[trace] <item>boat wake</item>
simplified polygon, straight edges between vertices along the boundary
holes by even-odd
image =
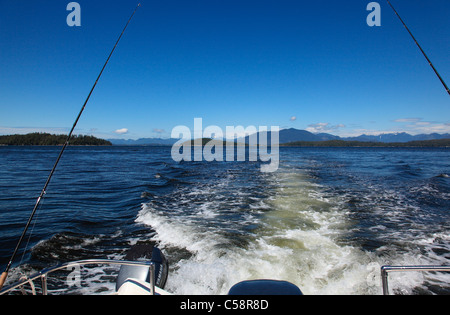
[[[248,185],[242,190],[237,190],[222,176],[223,181],[185,186],[170,194],[143,205],[136,222],[152,227],[156,232],[155,238],[166,253],[171,263],[171,269],[167,290],[176,294],[226,294],[235,283],[245,280],[266,278],[289,281],[300,287],[305,294],[381,294],[380,266],[387,264],[403,265],[436,264],[445,263],[448,258],[449,238],[444,234],[414,233],[410,230],[398,231],[399,224],[409,228],[407,212],[416,210],[401,193],[366,183],[365,187],[371,189],[370,193],[364,190],[348,192],[332,189],[321,184],[314,169],[285,167],[276,173],[268,175],[258,175],[257,184]],[[396,293],[407,294],[420,291],[425,282],[441,286],[450,280],[445,274],[431,276],[415,273],[395,276],[390,282],[390,286]],[[236,180],[240,175],[235,174],[227,180]],[[412,250],[419,244],[421,250]]]

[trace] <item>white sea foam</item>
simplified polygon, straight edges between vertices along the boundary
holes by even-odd
[[[366,266],[370,261],[369,257],[356,248],[339,245],[337,241],[340,231],[346,225],[344,212],[320,193],[320,186],[307,180],[300,175],[279,174],[277,179],[283,184],[269,203],[270,209],[258,222],[260,226],[250,243],[245,248],[225,246],[230,242],[219,231],[199,226],[188,217],[166,215],[145,204],[136,222],[147,224],[157,231],[157,238],[163,248],[178,248],[186,250],[193,254],[191,257],[178,261],[172,266],[167,289],[177,294],[226,294],[233,284],[247,279],[269,278],[290,281],[300,286],[306,294],[330,294],[375,293],[365,284],[368,275],[373,270],[367,270]],[[250,216],[247,220],[255,220]],[[358,291],[362,286],[364,291]]]
[[[150,226],[156,231],[156,238],[164,251],[187,251],[192,254],[172,262],[167,289],[176,294],[226,294],[235,283],[245,280],[267,278],[290,281],[299,286],[305,294],[381,294],[380,267],[385,264],[400,265],[433,264],[444,261],[434,253],[432,243],[437,239],[443,239],[445,249],[449,242],[445,235],[437,235],[432,239],[419,238],[414,240],[429,249],[427,256],[419,251],[396,251],[396,244],[383,246],[374,251],[365,251],[358,245],[344,240],[355,226],[347,204],[348,199],[346,195],[333,194],[300,169],[287,169],[266,177],[276,188],[266,198],[257,198],[245,192],[235,193],[236,200],[201,198],[202,194],[212,196],[221,194],[227,185],[216,185],[194,189],[188,193],[179,193],[177,203],[172,204],[171,212],[150,204],[144,204],[136,222]],[[420,209],[408,203],[406,197],[393,190],[383,190],[373,185],[371,195],[361,197],[363,202],[371,204],[372,215],[382,217],[387,222],[382,221],[367,230],[400,242],[405,235],[383,224],[404,224],[405,208],[414,213],[420,213]],[[239,217],[240,222],[234,222],[232,227],[215,226],[204,222],[216,222],[220,217],[219,209],[228,203],[230,208],[238,207],[245,199],[250,200],[249,211],[253,211]],[[421,285],[426,277],[420,273],[400,274],[390,277],[390,288],[397,293],[411,293],[413,288]],[[229,227],[237,230],[247,224],[253,224],[259,227],[244,237],[247,243],[238,247],[224,233]],[[197,198],[197,210],[184,214],[180,206],[188,204],[192,197]],[[430,283],[448,282],[448,275],[436,275]],[[422,235],[411,231],[411,238]]]

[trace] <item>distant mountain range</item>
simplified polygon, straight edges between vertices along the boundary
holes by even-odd
[[[313,133],[303,130],[291,129],[280,130],[280,144],[303,141],[308,142],[315,142],[335,140],[369,142],[392,143],[404,143],[414,141],[437,140],[446,139],[450,139],[450,134],[439,134],[435,133],[431,134],[422,134],[413,136],[407,133],[391,133],[381,134],[376,136],[364,134],[356,137],[341,137],[326,133],[313,134]]]
[[[318,142],[335,140],[367,142],[388,143],[405,143],[415,141],[450,139],[450,134],[440,134],[436,133],[430,134],[411,135],[407,133],[392,133],[382,134],[375,136],[363,134],[357,137],[341,137],[326,133],[315,134],[308,131],[291,128],[282,130],[279,133],[280,144],[285,144],[295,142]],[[172,146],[178,139],[145,138],[144,138],[136,140],[108,139],[113,145],[130,145],[128,146],[139,145]],[[248,143],[249,137],[237,139],[238,142],[243,142]],[[268,139],[270,142],[270,137]]]

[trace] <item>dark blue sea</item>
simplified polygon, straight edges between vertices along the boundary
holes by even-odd
[[[71,147],[66,151],[11,271],[11,280],[61,262],[93,258],[122,259],[133,244],[156,241],[171,265],[166,290],[176,294],[226,294],[232,285],[242,280],[268,278],[291,281],[299,286],[305,294],[381,294],[379,268],[383,265],[450,265],[450,149],[370,148],[280,148],[280,169],[274,173],[261,173],[259,162],[173,162],[169,147]],[[0,147],[0,268],[4,269],[60,150],[56,147]],[[398,294],[450,294],[450,275],[445,273],[397,273],[389,275],[391,292]],[[106,294],[114,289],[114,278],[98,270],[81,284],[78,293],[90,292]]]

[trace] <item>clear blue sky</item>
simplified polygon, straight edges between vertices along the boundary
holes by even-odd
[[[422,55],[385,1],[378,1],[381,6],[381,27],[369,27],[366,22],[368,0],[319,0],[311,1],[289,0],[174,0],[158,1],[142,0],[142,4],[104,74],[76,130],[79,134],[91,134],[105,138],[169,137],[173,126],[184,125],[193,128],[194,118],[203,118],[203,125],[234,126],[276,126],[345,135],[373,134],[404,131],[412,133],[450,132],[450,98]],[[0,0],[0,134],[25,133],[35,131],[62,133],[68,132],[115,41],[138,2],[127,0],[102,1],[81,0],[81,27],[70,27],[66,24],[68,0],[46,1],[16,1]],[[450,0],[391,0],[445,80],[450,84]],[[128,129],[128,133],[120,135],[114,131]]]

